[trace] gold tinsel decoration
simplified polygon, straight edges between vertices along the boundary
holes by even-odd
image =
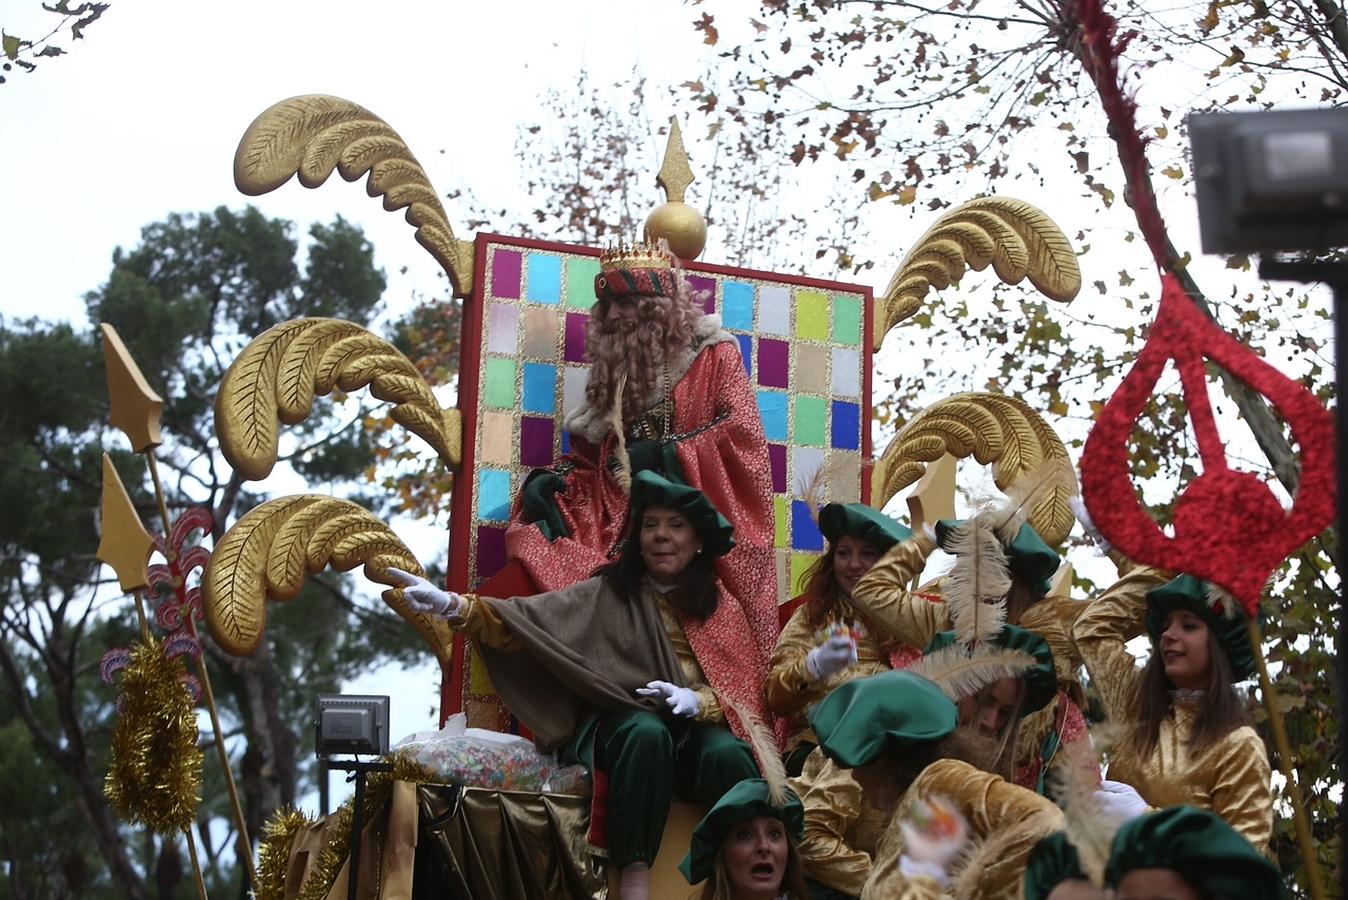
[[[196,716],[189,693],[179,677],[186,674],[180,657],[168,659],[157,641],[145,638],[131,647],[131,663],[124,671],[121,685],[123,698],[111,743],[110,767],[105,780],[105,793],[120,817],[131,824],[143,824],[158,835],[175,835],[192,825],[198,804],[202,777],[202,755],[197,745],[198,735]]]
[[[264,825],[258,847],[257,882],[254,893],[256,900],[283,900],[285,885],[294,839],[299,832],[313,824],[314,820],[289,805],[278,809]]]
[[[354,797],[345,802],[330,818],[327,834],[331,836],[323,848],[298,893],[298,900],[325,900],[350,852],[349,842],[354,802]],[[433,772],[410,757],[400,753],[394,753],[385,759],[393,765],[393,771],[376,773],[369,776],[365,789],[363,821],[368,825],[387,801],[393,781],[404,781],[419,784],[433,782],[438,778]],[[269,831],[276,816],[266,826]],[[259,900],[264,900],[264,894],[258,892]]]

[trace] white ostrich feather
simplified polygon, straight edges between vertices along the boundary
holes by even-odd
[[[1005,622],[1005,597],[1012,584],[1005,549],[993,530],[980,515],[958,524],[942,547],[956,557],[955,564],[942,584],[942,598],[946,605],[959,642],[964,644],[989,640],[998,634]]]
[[[949,699],[956,701],[972,695],[1003,678],[1017,678],[1038,664],[1034,657],[1021,651],[1005,649],[984,643],[972,648],[958,643],[928,654],[907,669],[935,683]]]

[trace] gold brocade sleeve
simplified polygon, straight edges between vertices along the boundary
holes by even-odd
[[[1167,579],[1163,570],[1138,565],[1122,577],[1099,598],[1088,605],[1073,627],[1073,640],[1110,720],[1118,724],[1129,721],[1138,672],[1136,661],[1126,648],[1126,642],[1145,631],[1146,593]]]
[[[789,780],[792,788],[801,798],[804,809],[804,833],[798,848],[808,876],[848,896],[858,896],[872,867],[871,854],[849,845],[848,834],[862,814],[865,801],[860,787],[847,770],[839,768],[817,749],[808,756],[801,777]]]
[[[908,587],[922,571],[927,558],[934,548],[924,535],[920,533],[893,546],[860,580],[854,588],[851,599],[852,604],[900,641],[921,649],[939,632],[950,626],[945,605],[914,595]]]
[[[1273,825],[1273,798],[1271,790],[1271,771],[1266,745],[1253,728],[1246,726],[1237,729],[1228,735],[1222,754],[1206,753],[1204,761],[1213,766],[1212,811],[1220,816],[1262,853],[1267,854]]]
[[[452,628],[462,632],[473,641],[500,651],[513,652],[521,649],[519,642],[508,626],[491,605],[475,594],[462,595],[463,604],[457,617],[450,617],[447,621]]]
[[[780,635],[771,658],[771,669],[766,688],[767,703],[770,709],[780,716],[795,717],[811,703],[822,698],[824,685],[810,676],[806,664],[807,655],[814,646],[813,634],[808,622],[808,601],[795,611]]]

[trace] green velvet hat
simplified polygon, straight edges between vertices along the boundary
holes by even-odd
[[[1193,576],[1183,574],[1148,592],[1146,625],[1154,652],[1158,651],[1167,613],[1179,609],[1186,610],[1202,618],[1214,632],[1219,642],[1225,650],[1232,667],[1235,681],[1242,681],[1252,676],[1255,670],[1254,659],[1246,628],[1246,618],[1234,598],[1224,601],[1232,606],[1228,610],[1221,605],[1214,606],[1208,595],[1208,583]]]
[[[843,768],[851,768],[871,762],[888,746],[897,749],[941,739],[953,732],[958,722],[957,708],[932,681],[909,672],[893,670],[846,682],[833,690],[809,714],[810,723],[825,754]]]
[[[1051,585],[1051,579],[1059,567],[1061,560],[1058,554],[1043,540],[1029,523],[1021,525],[1013,540],[1004,544],[1009,568],[1035,590],[1040,597],[1047,595]],[[944,546],[949,533],[961,524],[963,520],[939,520],[935,527],[939,545]]]
[[[690,486],[670,480],[651,470],[644,470],[633,476],[630,503],[634,534],[639,528],[639,520],[645,510],[651,507],[663,507],[675,510],[684,515],[703,538],[705,552],[714,558],[724,555],[734,547],[733,527],[719,512],[702,492]]]
[[[1044,708],[1058,694],[1057,679],[1052,651],[1048,643],[1042,636],[1014,625],[1005,624],[991,643],[1004,649],[1023,652],[1034,658],[1036,664],[1020,676],[1025,681],[1026,689],[1025,699],[1021,709],[1021,717]],[[958,641],[954,630],[937,633],[924,650],[924,656],[953,645]]]
[[[913,536],[911,530],[884,513],[866,504],[860,503],[839,504],[831,503],[824,506],[819,514],[818,527],[832,546],[843,536],[852,536],[884,550]]]
[[[1205,896],[1234,900],[1264,900],[1286,896],[1278,868],[1221,818],[1212,812],[1188,806],[1175,806],[1127,821],[1115,835],[1105,874],[1106,885],[1116,887],[1127,873],[1135,869],[1162,868],[1174,871]]]
[[[710,876],[721,843],[735,826],[760,816],[775,818],[781,821],[794,840],[799,841],[803,836],[804,814],[802,802],[796,794],[788,789],[786,803],[780,807],[773,805],[770,799],[770,787],[763,778],[741,780],[726,792],[694,828],[688,853],[679,865],[679,869],[690,884],[698,884]]]
[[[1024,900],[1045,900],[1057,885],[1064,881],[1075,879],[1089,880],[1082,867],[1076,847],[1069,841],[1065,832],[1057,832],[1039,840],[1030,854],[1025,872],[1024,891]]]

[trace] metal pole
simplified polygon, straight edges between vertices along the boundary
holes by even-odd
[[[360,841],[363,829],[363,812],[365,781],[365,768],[357,761],[354,769],[355,789],[354,794],[351,833],[349,841],[349,872],[347,900],[357,900],[358,873],[360,856]]]
[[[1348,572],[1348,551],[1344,545],[1343,525],[1348,521],[1348,455],[1344,451],[1348,436],[1348,366],[1348,262],[1287,261],[1263,259],[1258,267],[1259,276],[1266,280],[1288,280],[1304,283],[1324,283],[1332,289],[1334,305],[1336,411],[1337,541],[1336,567],[1340,578],[1338,618],[1335,653],[1335,683],[1338,713],[1338,768],[1341,785],[1348,790],[1348,594],[1345,590],[1344,574]],[[1348,803],[1339,803],[1340,872],[1348,872]]]

